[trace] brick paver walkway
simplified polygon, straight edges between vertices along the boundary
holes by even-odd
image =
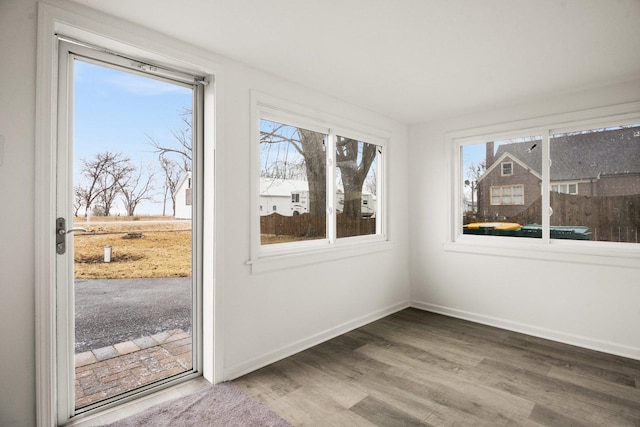
[[[75,380],[76,408],[80,408],[110,397],[114,396],[191,369],[192,365],[192,342],[191,333],[178,329],[159,333],[155,335],[109,346],[75,355]]]

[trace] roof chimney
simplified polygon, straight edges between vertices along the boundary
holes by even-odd
[[[494,162],[494,143],[495,142],[491,141],[486,143],[486,168],[488,169]]]

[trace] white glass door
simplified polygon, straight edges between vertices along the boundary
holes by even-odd
[[[58,406],[59,421],[64,422],[76,415],[126,399],[139,393],[198,373],[199,298],[201,278],[198,260],[201,245],[199,237],[200,178],[202,93],[201,86],[193,77],[74,43],[60,42],[57,168],[57,196],[56,241]]]

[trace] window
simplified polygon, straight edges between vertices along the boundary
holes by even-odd
[[[317,248],[343,247],[342,242],[351,246],[369,241],[384,241],[382,166],[385,141],[381,138],[343,127],[337,129],[338,119],[315,112],[310,113],[300,106],[301,114],[292,114],[289,107],[286,111],[256,102],[256,177],[259,184],[256,207],[267,202],[278,206],[279,217],[262,213],[254,216],[256,234],[252,260],[283,253],[313,252]]]
[[[338,193],[335,197],[339,200],[340,210],[337,215],[337,238],[372,234],[376,234],[376,222],[374,217],[376,209],[374,204],[369,205],[369,200],[373,201],[377,193],[378,157],[382,152],[382,148],[376,145],[344,137],[338,136],[336,140],[336,180]]]
[[[491,187],[491,205],[520,205],[524,204],[523,193],[523,185],[517,185],[515,186],[507,186]]]
[[[551,189],[554,192],[562,194],[578,194],[578,184],[576,183],[565,183],[561,184],[552,184]]]
[[[562,126],[541,128],[532,136],[527,136],[529,131],[519,131],[516,124],[511,125],[503,134],[482,129],[481,133],[492,137],[479,140],[470,132],[461,132],[452,138],[458,160],[456,184],[456,206],[457,224],[452,235],[454,242],[463,234],[543,238],[545,242],[564,240],[625,243],[639,243],[640,212],[640,115],[637,110],[606,118],[598,118],[595,111],[592,118],[574,122],[549,119],[551,123],[563,122]],[[532,128],[529,120],[523,128]],[[585,112],[578,117],[589,116]]]
[[[488,235],[495,234],[528,237],[540,237],[536,235],[517,233],[523,225],[541,224],[542,220],[540,211],[541,195],[541,152],[538,148],[541,142],[541,136],[535,135],[526,137],[518,136],[478,142],[474,141],[460,146],[461,165],[460,178],[462,199],[459,214],[462,221],[464,234],[481,234]],[[519,165],[516,173],[514,163]]]
[[[327,214],[326,191],[327,180],[326,173],[326,149],[328,134],[266,119],[260,119],[259,147],[260,153],[260,200],[284,203],[288,201],[295,202],[302,192],[307,195],[310,203],[303,215],[293,215],[294,210],[291,203],[288,209],[281,209],[280,213],[286,217],[277,219],[272,216],[261,216],[260,221],[260,241],[262,245],[300,241],[322,239],[326,237],[326,218]],[[273,204],[272,212],[277,212],[277,205]]]

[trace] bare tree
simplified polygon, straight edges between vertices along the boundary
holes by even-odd
[[[322,217],[326,215],[326,152],[325,135],[317,132],[296,128],[282,124],[277,124],[269,130],[260,130],[260,144],[268,144],[268,151],[272,145],[280,147],[283,142],[294,149],[302,157],[309,193],[309,213],[315,216]],[[282,171],[274,175],[274,161],[263,168],[263,175],[273,175],[270,177],[283,177],[289,174]],[[289,165],[288,157],[294,157],[284,152],[285,160],[283,164]],[[281,158],[278,154],[276,158]]]
[[[74,200],[73,202],[74,216],[77,217],[80,210],[84,205],[85,201],[85,198],[82,187],[81,187],[77,185],[74,188]]]
[[[374,169],[371,173],[368,174],[366,179],[365,180],[365,187],[368,192],[374,195],[377,195],[377,170]]]
[[[285,179],[290,180],[294,179],[301,180],[307,178],[305,160],[296,144],[300,144],[300,136],[292,134],[288,136],[285,135],[287,127],[290,133],[292,128],[284,125],[278,124],[269,132],[262,131],[260,143],[266,144],[266,150],[264,154],[267,160],[261,168],[260,176],[264,178]],[[270,159],[275,158],[275,160]]]
[[[130,172],[119,180],[118,183],[119,190],[128,216],[134,216],[135,210],[141,201],[146,200],[151,200],[152,198],[150,193],[153,189],[151,184],[154,176],[153,172],[148,173],[145,178],[143,171],[145,168],[141,165],[139,169],[136,169],[132,167]]]
[[[169,144],[165,144],[158,141],[148,134],[146,135],[150,144],[158,155],[159,162],[165,178],[164,186],[163,216],[166,214],[166,208],[167,196],[171,197],[173,215],[175,215],[176,206],[175,193],[180,180],[186,173],[192,171],[193,151],[193,111],[189,108],[185,108],[180,114],[183,126],[178,129],[172,129],[173,143]]]
[[[268,168],[261,169],[260,176],[264,178],[268,178],[292,180],[297,180],[306,179],[306,167],[303,159],[298,160],[294,159],[292,161],[286,160],[275,161],[269,164]]]
[[[352,139],[342,137],[338,137],[336,144],[336,165],[340,170],[341,177],[344,189],[344,209],[343,213],[351,217],[361,217],[362,191],[363,187],[371,166],[376,157],[377,146]]]
[[[466,166],[464,184],[469,187],[469,191],[471,202],[471,212],[474,213],[480,211],[480,197],[478,186],[478,181],[484,173],[486,169],[486,159],[478,162],[471,162]]]
[[[298,129],[298,133],[300,137],[299,142],[291,142],[303,157],[305,162],[309,193],[309,211],[313,216],[322,217],[326,216],[326,169],[325,136],[319,133],[302,129]]]
[[[170,145],[166,145],[159,142],[151,136],[146,134],[150,144],[158,155],[159,159],[166,158],[176,159],[175,162],[181,165],[182,171],[187,172],[192,170],[193,138],[193,116],[192,109],[185,108],[180,114],[183,125],[181,128],[171,130],[175,143]]]
[[[165,208],[168,194],[170,196],[172,203],[172,213],[175,217],[176,203],[176,198],[175,194],[181,177],[180,168],[176,162],[166,157],[162,156],[160,158],[160,163],[165,179],[164,186],[163,217],[165,214]]]
[[[111,161],[108,165],[107,173],[103,175],[101,180],[103,189],[99,197],[101,206],[104,210],[104,216],[110,216],[112,208],[117,196],[121,193],[121,183],[126,181],[136,169],[132,166],[131,161],[128,157],[124,157],[122,153],[118,153],[113,156]]]
[[[322,217],[326,215],[326,143],[324,134],[282,124],[275,123],[270,129],[261,129],[260,138],[260,144],[280,145],[283,141],[290,144],[305,162],[303,168],[308,182],[309,194],[309,212],[316,216]],[[344,211],[347,215],[357,217],[361,215],[361,204],[363,184],[376,157],[377,146],[348,138],[338,137],[336,144],[336,165],[340,170],[345,196]],[[289,157],[285,152],[285,161],[278,160],[263,167],[261,174],[284,179],[291,179],[291,166],[299,167],[296,163],[288,161]],[[289,170],[285,169],[282,165],[287,166]]]
[[[81,159],[81,174],[84,179],[84,184],[79,184],[76,188],[76,197],[83,198],[83,205],[85,209],[85,218],[96,202],[100,204],[102,214],[109,215],[111,207],[119,190],[117,184],[118,180],[125,174],[129,172],[127,168],[130,160],[119,153],[113,153],[106,151],[101,153],[97,153],[92,160]]]
[[[486,161],[485,160],[477,162],[470,162],[467,166],[465,174],[466,178],[477,182],[484,173],[486,169]]]
[[[104,161],[100,159],[96,159],[89,161],[85,159],[81,159],[81,174],[86,180],[84,185],[80,184],[75,187],[76,197],[79,197],[83,199],[83,205],[85,208],[85,217],[87,216],[100,192],[99,188],[100,178],[106,169],[106,165]]]

